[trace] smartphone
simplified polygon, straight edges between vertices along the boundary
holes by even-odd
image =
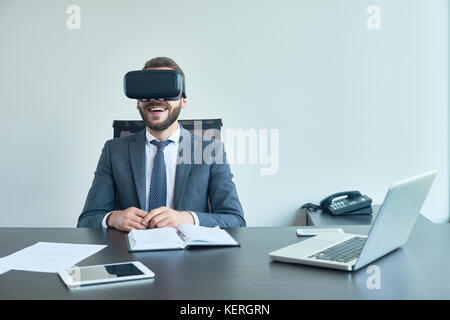
[[[89,285],[101,284],[125,281],[152,278],[156,275],[139,261],[131,261],[133,262],[128,262],[100,265],[86,266],[82,267],[74,266],[58,272],[59,276],[69,289],[77,288]]]

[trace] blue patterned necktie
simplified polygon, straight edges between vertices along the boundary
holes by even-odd
[[[151,177],[150,185],[149,200],[149,204],[148,211],[162,206],[166,206],[167,196],[167,186],[166,167],[165,163],[163,150],[172,140],[159,141],[155,139],[149,142],[157,147],[157,152],[154,159]]]

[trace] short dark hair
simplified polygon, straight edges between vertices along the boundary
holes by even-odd
[[[185,94],[185,90],[186,86],[185,81],[185,76],[183,71],[176,62],[172,59],[168,57],[156,57],[149,60],[144,64],[143,70],[144,70],[148,68],[156,68],[165,67],[170,68],[180,73],[182,77],[184,90],[183,91],[184,95],[182,96],[186,97]]]

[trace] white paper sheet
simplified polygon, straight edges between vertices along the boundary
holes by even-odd
[[[10,270],[15,270],[41,272],[47,272],[54,273],[71,266],[79,262],[96,253],[106,247],[106,245],[74,244],[64,243],[39,242],[35,244],[0,259],[0,273]]]

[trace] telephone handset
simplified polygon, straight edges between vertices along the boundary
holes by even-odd
[[[372,213],[371,202],[372,204],[372,199],[365,195],[361,195],[360,191],[347,191],[333,194],[324,199],[320,203],[320,207],[324,210],[334,215],[351,214],[368,214]]]
[[[358,191],[346,191],[333,194],[327,197],[321,201],[319,206],[309,203],[302,206],[302,208],[307,208],[313,210],[321,209],[333,215],[347,215],[360,214],[360,215],[372,213],[372,199],[365,195],[363,195]]]

